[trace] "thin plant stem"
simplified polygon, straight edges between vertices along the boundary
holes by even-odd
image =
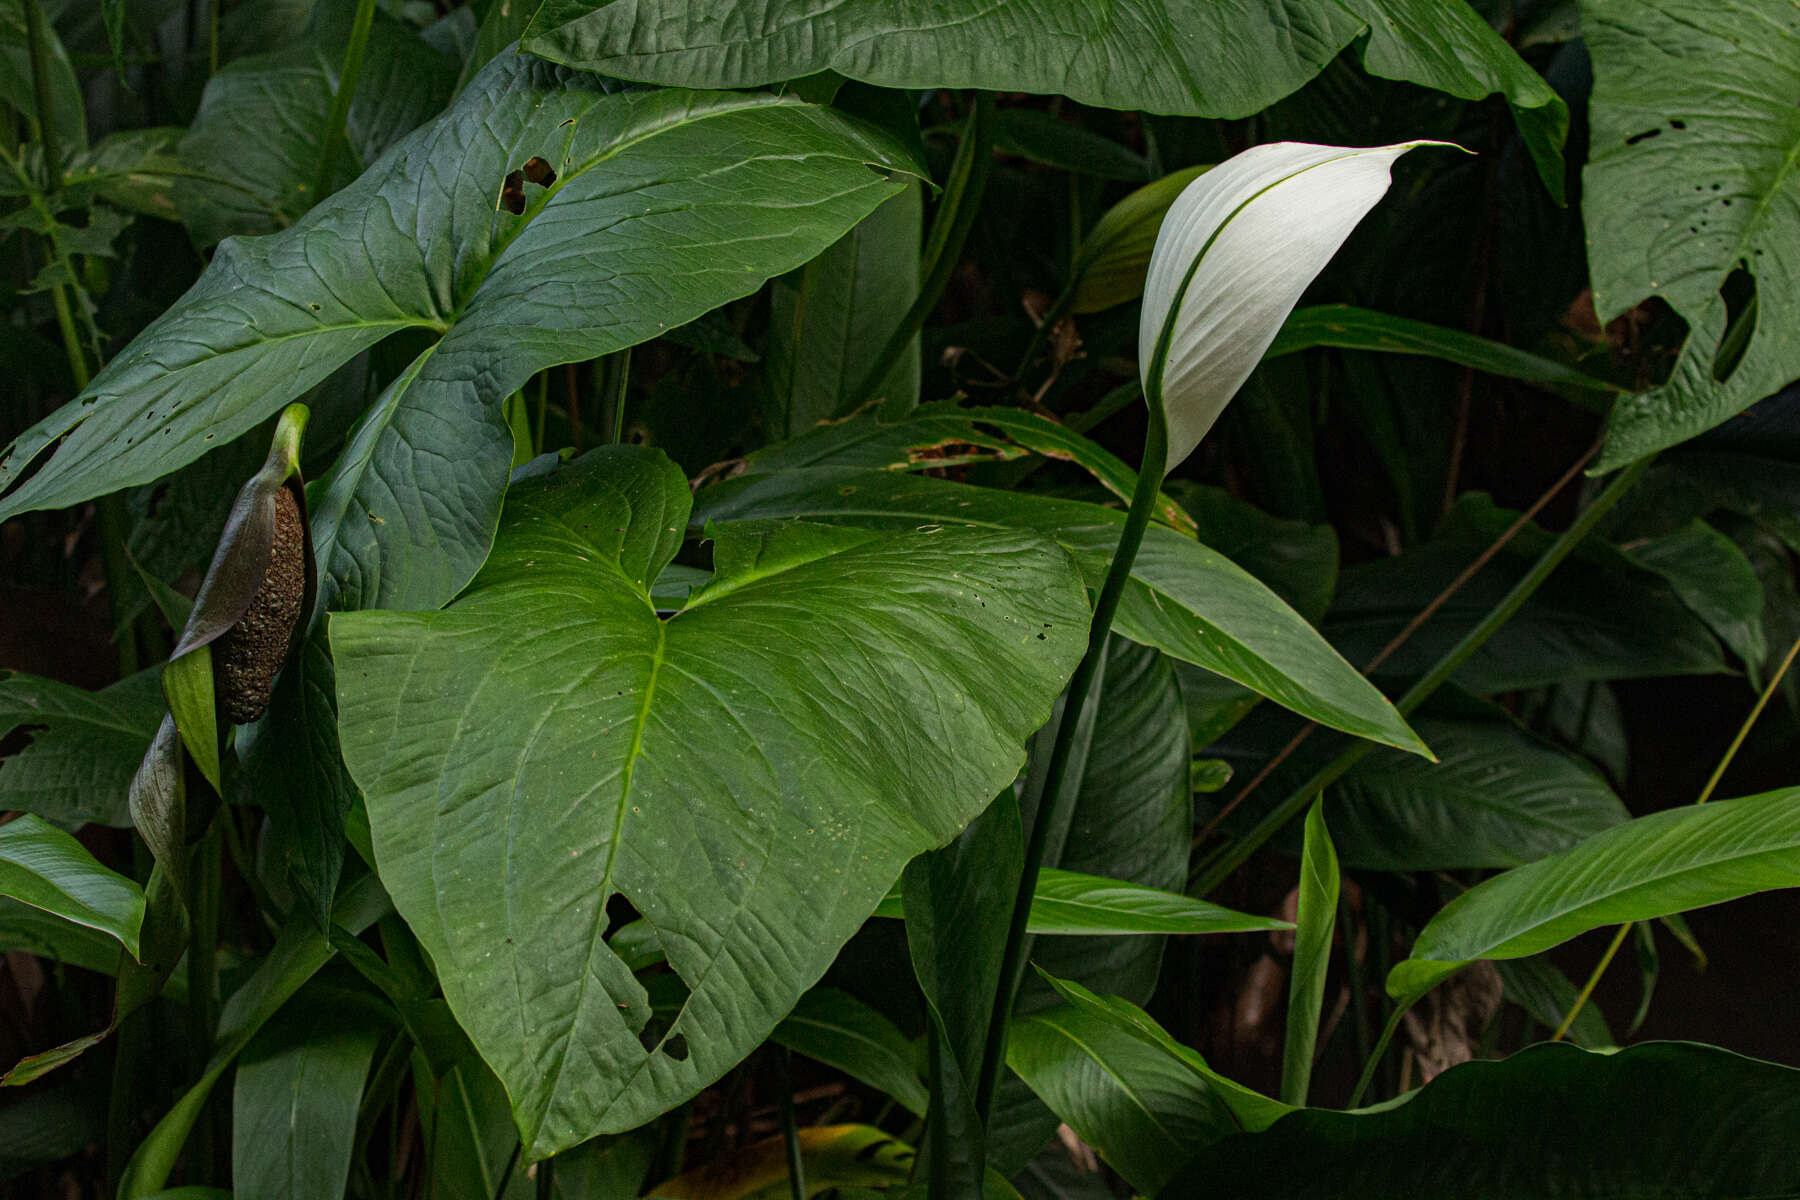
[[[1068,283],[1041,316],[1023,354],[1013,372],[1011,381],[1016,385],[1027,372],[1056,326],[1066,314],[1073,301],[1078,277],[1072,277]]]
[[[1127,517],[1093,612],[1087,649],[1070,682],[1045,773],[1039,809],[1033,821],[1001,961],[994,1006],[990,1018],[975,1096],[979,1121],[987,1123],[1004,1058],[1009,1019],[1023,977],[1028,918],[1050,830],[1061,825],[1061,815],[1074,796],[1064,784],[1080,718],[1107,645],[1109,633],[1135,558],[1158,501],[1167,465],[1167,429],[1159,394],[1149,397],[1150,418],[1143,459]],[[1158,379],[1166,346],[1160,344],[1151,368],[1151,379]]]
[[[354,98],[376,8],[376,0],[360,0],[354,17],[322,146],[312,199],[315,204],[330,194],[338,157],[345,143],[348,114]]]
[[[220,49],[220,27],[222,0],[209,0],[209,47],[208,62],[209,76],[217,74],[219,69]]]
[[[1800,640],[1795,641],[1764,688],[1695,801],[1696,806],[1708,801],[1754,725],[1760,717],[1786,673],[1800,653]]]
[[[776,1054],[780,1116],[786,1157],[789,1189],[792,1200],[808,1200],[793,1092],[791,1065],[791,1052],[787,1046],[778,1046]]]
[[[624,439],[627,388],[629,380],[631,349],[627,347],[607,357],[604,375],[606,386],[605,400],[609,416],[610,434],[609,444],[620,445]]]
[[[28,46],[39,140],[42,149],[48,185],[52,191],[60,190],[63,181],[61,148],[49,75],[49,27],[43,13],[40,0],[24,0]]]
[[[505,1195],[511,1179],[522,1154],[523,1147],[522,1142],[516,1144],[494,1190],[492,1200],[500,1200]]]
[[[961,136],[956,158],[927,243],[925,273],[919,292],[841,411],[855,410],[871,398],[918,333],[947,286],[981,205],[992,156],[994,120],[994,101],[992,93],[978,92]]]
[[[1752,729],[1800,652],[1800,638],[1789,649],[1743,721],[1695,800],[1693,805],[1698,806],[1708,802]],[[1561,1041],[1595,989],[1636,922],[1629,922],[1620,926],[1613,941],[1596,965],[1550,1040]]]
[[[1362,1071],[1346,1106],[1353,1109],[1359,1104],[1372,1082],[1376,1071],[1412,1002],[1397,1005],[1391,1013],[1373,1049],[1367,1058]]]
[[[1361,674],[1370,675],[1421,628],[1535,518],[1538,513],[1575,478],[1600,450],[1601,443],[1597,441],[1578,459],[1505,530],[1447,585],[1362,668]],[[1228,816],[1246,799],[1319,728],[1316,722],[1308,722],[1194,837],[1193,846],[1201,846]]]
[[[535,454],[541,455],[545,449],[545,434],[548,405],[548,372],[539,372],[537,379],[538,383],[533,450]]]
[[[1425,676],[1416,682],[1394,706],[1403,717],[1409,715],[1446,682],[1524,605],[1562,561],[1577,548],[1600,520],[1629,492],[1654,458],[1646,457],[1621,470],[1574,522],[1551,543],[1522,578]],[[1243,837],[1222,848],[1199,872],[1189,894],[1204,897],[1293,819],[1320,793],[1374,749],[1377,743],[1359,739],[1290,794]]]
[[[1618,927],[1615,935],[1552,1035],[1551,1042],[1562,1041],[1580,1012],[1589,1000],[1602,977],[1634,927],[1636,922],[1627,922]]]
[[[552,1156],[537,1163],[535,1174],[535,1189],[537,1200],[553,1200],[555,1193],[555,1160]]]

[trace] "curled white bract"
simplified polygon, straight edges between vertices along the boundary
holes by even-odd
[[[1164,220],[1151,257],[1140,324],[1139,361],[1147,398],[1156,396],[1150,376],[1163,326],[1175,314],[1160,385],[1168,432],[1168,467],[1172,469],[1191,453],[1259,361],[1306,288],[1388,188],[1392,163],[1413,147],[1446,143],[1416,141],[1362,149],[1287,142],[1254,146],[1200,176],[1178,196]]]

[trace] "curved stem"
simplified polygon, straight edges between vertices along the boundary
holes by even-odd
[[[322,147],[312,199],[314,205],[330,194],[337,158],[345,142],[348,113],[354,97],[376,7],[375,0],[359,0],[354,18]]]
[[[1141,542],[1157,504],[1167,464],[1167,432],[1158,395],[1149,404],[1151,417],[1143,459],[1130,508],[1094,609],[1087,650],[1070,681],[1047,767],[1040,801],[1025,851],[1023,869],[1015,896],[975,1096],[980,1123],[987,1124],[1004,1057],[1008,1024],[1023,974],[1029,913],[1050,830],[1058,825],[1073,795],[1064,785],[1075,737],[1091,686],[1106,649],[1108,635]]]
[[[1600,519],[1626,495],[1653,459],[1644,457],[1621,471],[1567,529],[1563,531],[1505,596],[1394,705],[1403,717],[1411,714],[1452,676],[1487,640],[1510,620],[1559,564],[1583,541]],[[1280,802],[1248,834],[1220,850],[1204,867],[1189,890],[1193,896],[1205,896],[1306,807],[1323,789],[1340,778],[1377,746],[1372,742],[1357,741]]]
[[[958,262],[982,201],[992,155],[994,118],[993,94],[979,91],[964,129],[955,161],[934,221],[925,254],[925,275],[919,293],[839,412],[851,411],[869,401],[917,334],[941,297]]]
[[[1791,646],[1742,723],[1694,802],[1696,806],[1707,803],[1738,751],[1800,652],[1800,638]],[[1597,986],[1634,924],[1628,922],[1620,927],[1613,941],[1596,965],[1551,1040],[1561,1041]]]
[[[1635,922],[1628,922],[1619,926],[1615,935],[1559,1025],[1552,1034],[1551,1041],[1557,1042],[1562,1040],[1589,999],[1615,956],[1634,927]]]
[[[1011,381],[1016,386],[1030,368],[1046,341],[1072,305],[1079,275],[1073,277],[1042,315],[1025,350],[1012,374]]]
[[[1353,1109],[1359,1104],[1372,1082],[1377,1068],[1412,1002],[1397,1005],[1390,1015],[1374,1048],[1367,1058],[1362,1072],[1345,1108]]]

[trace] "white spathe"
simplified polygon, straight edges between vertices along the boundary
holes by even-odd
[[[1168,468],[1172,469],[1191,453],[1259,361],[1304,291],[1388,188],[1392,163],[1411,148],[1447,143],[1416,141],[1364,149],[1286,142],[1256,146],[1211,169],[1187,187],[1168,210],[1152,253],[1144,294],[1139,341],[1140,369],[1147,397],[1154,397],[1150,377],[1156,344],[1187,279],[1163,371],[1161,391],[1168,430]],[[1204,255],[1189,281],[1189,268]]]

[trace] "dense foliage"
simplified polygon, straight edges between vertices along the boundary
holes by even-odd
[[[1771,1195],[1799,1192],[1800,1068],[1640,1034],[1666,954],[1706,959],[1686,912],[1800,884],[1800,590],[1800,9],[1780,0],[865,0],[815,6],[743,0],[0,0],[0,363],[0,740],[1,1174],[17,1196],[460,1197],[1108,1196]]]

